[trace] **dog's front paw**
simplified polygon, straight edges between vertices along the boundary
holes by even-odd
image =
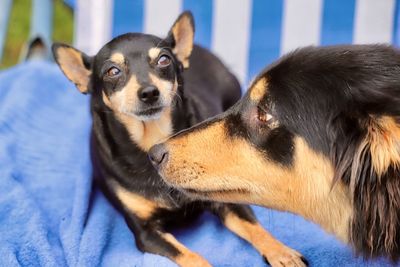
[[[198,254],[191,252],[187,253],[186,253],[179,258],[181,259],[177,259],[177,263],[182,267],[213,267],[207,262],[208,261]]]
[[[282,245],[277,248],[273,250],[269,250],[268,253],[265,253],[264,258],[267,264],[271,265],[273,267],[280,267],[285,266],[285,267],[289,266],[302,267],[308,266],[308,263],[306,259],[298,252],[286,246]]]

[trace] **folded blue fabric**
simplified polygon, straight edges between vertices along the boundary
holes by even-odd
[[[88,140],[91,121],[89,111],[89,97],[80,94],[76,89],[62,74],[54,64],[42,62],[33,62],[23,64],[0,73],[0,266],[176,266],[171,261],[162,257],[138,251],[135,245],[133,236],[122,217],[108,202],[101,192],[92,186]],[[365,261],[354,256],[350,248],[336,240],[333,236],[326,234],[317,226],[295,215],[254,207],[255,212],[262,224],[280,240],[301,252],[310,262],[311,266],[390,266],[390,262],[385,260]],[[205,213],[189,227],[172,230],[176,237],[192,250],[202,255],[214,266],[264,266],[261,256],[247,243],[231,233],[211,214]]]

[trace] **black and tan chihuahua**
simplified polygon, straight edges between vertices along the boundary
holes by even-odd
[[[272,265],[289,264],[303,266],[302,256],[297,252],[283,245],[262,228],[248,206],[194,201],[184,196],[164,183],[150,162],[146,154],[150,147],[171,135],[224,111],[236,102],[240,97],[240,86],[237,80],[219,60],[207,50],[193,44],[194,34],[194,24],[191,12],[183,12],[176,21],[165,39],[146,34],[136,33],[125,34],[115,38],[107,44],[93,57],[88,56],[74,48],[63,44],[53,44],[54,56],[63,73],[76,85],[80,92],[91,94],[91,112],[93,119],[91,146],[94,177],[110,200],[124,215],[127,223],[134,234],[137,246],[142,251],[166,256],[181,266],[209,266],[208,262],[201,256],[189,250],[164,229],[166,225],[184,222],[205,210],[209,210],[216,214],[229,229],[252,244]]]

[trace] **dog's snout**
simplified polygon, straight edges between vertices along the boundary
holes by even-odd
[[[150,161],[155,168],[158,169],[160,168],[162,164],[165,164],[168,160],[168,151],[164,144],[157,144],[150,149],[148,153]]]
[[[156,87],[152,86],[147,86],[138,91],[138,96],[141,101],[147,104],[152,104],[156,102],[159,98],[160,94],[160,92]]]

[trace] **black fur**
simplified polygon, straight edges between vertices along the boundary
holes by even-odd
[[[278,127],[264,132],[256,125],[249,125],[248,113],[258,107],[250,99],[250,93],[217,120],[225,120],[228,132],[232,136],[245,138],[261,151],[265,152],[265,156],[287,166],[291,165],[293,150],[293,136],[303,137],[310,147],[330,158],[336,169],[334,181],[341,181],[349,187],[353,209],[353,216],[350,227],[350,240],[356,251],[367,257],[385,256],[397,261],[400,256],[400,171],[397,163],[391,162],[380,176],[372,165],[373,154],[369,141],[363,146],[371,127],[375,127],[375,131],[385,139],[386,129],[382,129],[378,120],[384,116],[394,119],[399,128],[400,108],[400,52],[395,48],[385,45],[354,45],[354,46],[308,47],[297,50],[285,56],[267,68],[257,78],[265,77],[268,81],[266,95],[259,105],[266,105],[265,109],[269,110],[279,123]],[[400,149],[400,140],[394,140],[398,150]],[[354,157],[360,149],[360,158]]]
[[[105,88],[107,94],[111,94],[122,86],[112,87],[103,86],[94,76],[91,106],[93,121],[93,140],[92,144],[93,160],[99,170],[97,179],[102,183],[108,180],[116,180],[125,188],[130,191],[156,202],[161,200],[168,205],[169,209],[158,209],[148,220],[144,221],[125,209],[115,196],[110,198],[123,212],[130,228],[135,234],[137,247],[143,251],[174,257],[179,253],[177,249],[160,237],[159,231],[163,231],[166,226],[171,223],[175,225],[194,216],[205,209],[211,208],[208,203],[193,202],[165,184],[152,166],[145,152],[132,142],[126,129],[115,117],[111,110],[103,103],[100,88]],[[164,79],[170,79],[177,75],[180,82],[177,97],[174,102],[172,119],[174,131],[179,131],[223,111],[227,107],[233,104],[240,97],[240,88],[238,82],[216,58],[204,49],[196,46],[190,59],[190,68],[182,73],[182,69],[179,63],[168,73],[155,73]],[[141,34],[128,34],[113,40],[106,48],[101,50],[94,61],[94,66],[99,65],[102,59],[108,57],[111,50],[124,51],[124,54],[129,54],[129,50],[133,48],[147,52],[150,46],[154,47],[158,44],[164,47],[168,47],[166,43],[160,43],[161,40],[155,37]],[[132,69],[140,69],[144,77],[151,70],[145,69],[145,65],[132,62]],[[95,67],[94,72],[100,71]]]
[[[294,144],[293,143],[293,134],[283,127],[279,127],[279,128],[271,130],[269,134],[267,139],[262,143],[258,145],[264,150],[271,159],[283,165],[288,166],[292,165],[293,159]]]
[[[358,252],[363,252],[366,257],[385,255],[396,261],[400,255],[400,172],[392,163],[380,178],[373,168],[371,160],[372,155],[368,145],[359,162],[355,162],[354,156],[365,138],[371,117],[391,116],[397,118],[400,114],[400,53],[393,48],[382,45],[365,45],[363,46],[346,46],[322,48],[307,48],[297,51],[283,59],[267,71],[271,84],[269,89],[275,102],[280,121],[295,133],[304,137],[313,148],[322,152],[332,158],[337,170],[335,180],[340,179],[349,185],[353,183],[352,194],[354,211],[350,239]],[[356,176],[350,173],[356,170]]]
[[[222,112],[232,105],[240,98],[241,90],[238,81],[214,55],[199,46],[194,46],[190,59],[190,67],[186,71],[173,52],[176,41],[171,34],[164,40],[152,35],[132,33],[117,37],[103,47],[96,56],[90,57],[66,45],[54,45],[53,50],[56,60],[63,70],[57,51],[64,48],[75,50],[81,57],[85,68],[91,72],[87,93],[91,93],[91,112],[93,119],[91,139],[91,152],[94,179],[115,207],[124,214],[127,224],[134,234],[137,246],[140,250],[173,258],[177,257],[180,252],[174,245],[166,241],[162,236],[167,226],[181,224],[193,218],[206,209],[210,210],[223,219],[229,211],[250,223],[257,221],[249,206],[220,204],[211,202],[193,201],[165,184],[151,164],[145,151],[137,144],[133,142],[124,124],[120,122],[114,112],[104,101],[103,94],[109,97],[123,89],[131,76],[135,76],[142,89],[152,85],[149,80],[149,73],[168,81],[178,81],[178,90],[172,104],[172,125],[175,133]],[[113,180],[128,191],[155,203],[161,203],[168,207],[155,209],[149,218],[143,219],[126,207],[118,198],[112,185]],[[172,61],[170,66],[161,69],[149,63],[148,50],[155,47],[161,48],[163,54],[168,55]],[[121,65],[110,61],[110,57],[117,52],[123,55],[125,62]],[[110,78],[106,74],[111,68],[116,68],[120,70],[119,74]],[[145,104],[140,103],[145,108]]]

